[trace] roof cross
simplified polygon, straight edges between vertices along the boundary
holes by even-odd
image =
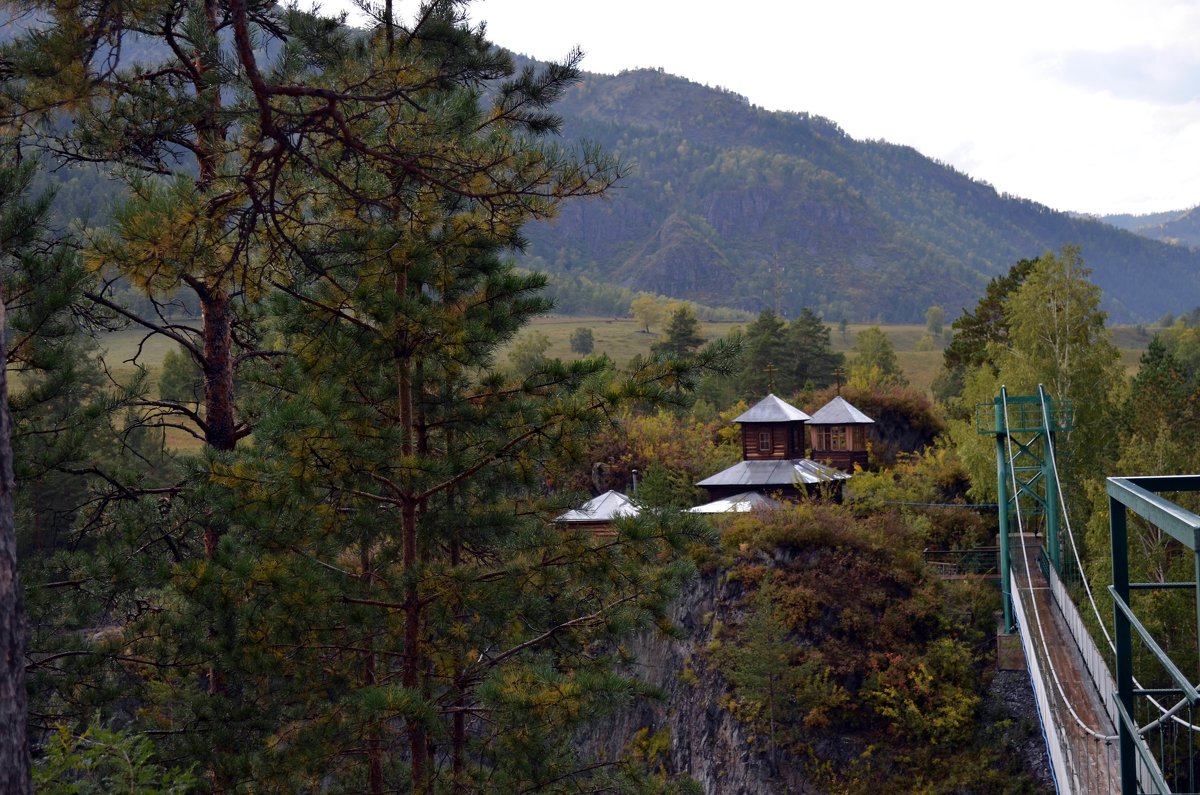
[[[775,367],[773,363],[767,363],[769,364],[764,368],[768,378],[768,393],[774,393],[774,376],[777,368]]]

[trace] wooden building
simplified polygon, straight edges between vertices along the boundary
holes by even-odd
[[[842,482],[850,476],[832,467],[805,458],[806,424],[809,415],[771,394],[735,419],[742,427],[743,461],[698,482],[698,486],[705,489],[712,502],[751,492],[781,496],[790,500],[823,493],[835,500],[840,499]]]
[[[627,495],[610,490],[586,502],[579,508],[568,511],[555,519],[556,523],[574,529],[588,532],[595,536],[616,536],[616,531],[614,525],[617,520],[623,517],[637,516],[640,512],[638,507]]]
[[[803,458],[805,454],[804,422],[809,419],[809,415],[771,394],[733,420],[742,426],[743,460],[771,460]]]
[[[865,468],[868,464],[868,432],[874,421],[839,395],[835,397],[808,419],[807,423],[811,442],[811,458],[849,473],[853,472],[856,465]]]

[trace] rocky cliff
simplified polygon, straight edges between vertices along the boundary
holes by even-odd
[[[961,741],[982,750],[974,757],[970,748],[953,748],[979,764],[978,770],[964,770],[956,781],[913,783],[913,790],[894,789],[907,779],[904,738],[889,737],[889,729],[855,721],[848,729],[838,720],[805,728],[799,742],[794,735],[785,743],[773,743],[757,728],[740,720],[735,690],[714,664],[713,648],[733,642],[729,629],[746,623],[753,589],[727,569],[717,567],[696,579],[676,601],[671,616],[679,632],[673,637],[661,632],[644,635],[626,649],[636,661],[632,672],[661,691],[662,698],[622,712],[594,728],[583,740],[588,750],[611,758],[636,746],[665,774],[690,777],[709,795],[878,791],[879,782],[888,781],[889,791],[1002,792],[1053,792],[1027,673],[995,670],[992,653],[985,651],[975,679],[980,698],[973,728]],[[772,567],[794,566],[795,552],[782,551],[760,562]],[[830,599],[848,598],[849,591],[831,595]]]

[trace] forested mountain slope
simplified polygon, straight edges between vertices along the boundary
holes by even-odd
[[[1140,215],[1123,215],[1101,216],[1100,220],[1149,238],[1173,244],[1192,247],[1200,245],[1200,207],[1194,207],[1188,210]]]
[[[1192,215],[1182,213],[1146,220],[1152,226],[1072,215],[1027,200],[998,194],[993,188],[902,145],[852,139],[832,121],[807,114],[763,111],[736,94],[649,69],[610,75],[586,74],[559,103],[566,141],[589,140],[622,158],[628,173],[607,199],[571,204],[556,221],[530,226],[525,264],[555,274],[586,276],[594,281],[752,311],[770,307],[790,317],[809,306],[831,321],[917,321],[928,307],[938,303],[952,315],[977,299],[989,279],[1017,262],[1069,244],[1079,244],[1114,321],[1148,320],[1200,306],[1200,253],[1172,243],[1200,241]],[[115,187],[94,169],[60,169],[44,178],[59,187],[56,215],[62,223],[83,216],[92,223],[105,223]],[[152,45],[135,42],[134,60]],[[12,32],[0,30],[0,42]]]
[[[903,145],[852,139],[830,120],[805,114],[771,112],[752,106],[742,97],[651,69],[611,75],[587,75],[560,103],[567,138],[593,140],[623,158],[630,172],[609,200],[574,204],[554,223],[530,229],[529,260],[540,267],[708,303],[756,309],[770,306],[791,315],[810,305],[830,319],[917,320],[932,303],[954,312],[978,296],[987,280],[1021,259],[1077,243],[1104,294],[1113,320],[1142,320],[1200,305],[1200,254],[998,192]]]

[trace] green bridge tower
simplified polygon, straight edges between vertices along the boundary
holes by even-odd
[[[994,436],[996,444],[997,492],[1001,584],[1005,634],[1014,631],[1011,585],[1010,523],[1018,500],[1025,500],[1021,505],[1023,516],[1041,516],[1043,520],[1045,554],[1056,571],[1062,572],[1061,547],[1059,540],[1059,498],[1052,447],[1056,433],[1070,431],[1072,427],[1072,407],[1069,401],[1054,401],[1039,384],[1037,395],[1009,396],[1005,386],[991,404],[978,404],[976,414],[976,425],[978,434]]]

